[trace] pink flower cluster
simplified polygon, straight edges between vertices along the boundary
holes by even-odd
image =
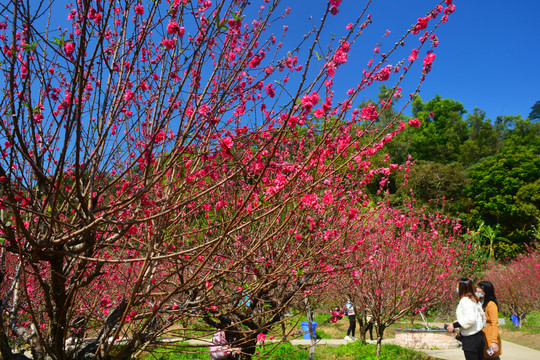
[[[370,103],[369,104],[361,109],[361,118],[367,120],[376,120],[379,115],[377,110],[374,104]]]
[[[331,7],[330,10],[332,15],[336,15],[338,13],[338,9],[337,9],[340,4],[341,4],[342,0],[329,0],[329,3]]]
[[[176,34],[181,37],[184,35],[185,31],[184,27],[180,27],[178,23],[173,21],[168,24],[167,29],[168,34],[174,35]]]
[[[428,52],[426,56],[423,60],[423,72],[426,74],[430,72],[432,67],[432,64],[434,60],[436,55],[432,51]]]
[[[419,128],[419,127],[421,124],[421,122],[416,118],[409,120],[408,124],[409,126]]]

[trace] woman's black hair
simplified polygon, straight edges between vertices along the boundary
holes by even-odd
[[[225,337],[228,344],[232,344],[236,339],[235,331],[233,327],[232,326],[232,322],[231,318],[227,315],[219,315],[218,319],[221,325],[221,331],[222,329],[225,333]]]
[[[495,292],[494,287],[492,283],[488,281],[480,281],[477,286],[481,288],[484,292],[484,297],[483,308],[485,309],[487,305],[490,301],[492,301],[499,307],[495,294]]]
[[[479,300],[474,291],[473,286],[472,280],[471,280],[467,278],[462,278],[459,280],[458,287],[458,292],[460,299],[463,297],[467,297],[474,301],[474,302],[478,302]]]

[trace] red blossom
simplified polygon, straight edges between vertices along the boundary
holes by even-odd
[[[432,67],[432,64],[436,56],[435,53],[431,52],[428,52],[426,56],[423,60],[423,65],[424,73],[426,73],[426,74],[430,72]]]
[[[418,57],[418,49],[415,48],[411,50],[411,53],[408,58],[409,61],[413,61],[417,59]]]
[[[173,50],[176,45],[176,39],[164,39],[159,43],[163,46],[168,50]]]
[[[453,4],[451,4],[447,6],[444,10],[444,14],[447,15],[453,13],[455,10],[455,5]]]
[[[232,148],[233,144],[233,140],[229,137],[224,137],[222,140],[221,144],[223,145],[221,146],[229,149]]]
[[[73,42],[67,42],[66,44],[65,42],[63,49],[64,47],[64,52],[65,52],[67,56],[72,56],[75,50],[75,46]]]
[[[416,118],[409,120],[408,125],[414,127],[419,128],[420,124],[421,125],[420,121]]]
[[[143,15],[144,13],[144,8],[141,4],[137,4],[139,5],[136,5],[135,9],[135,13],[138,15]]]
[[[255,67],[259,66],[262,60],[262,56],[256,55],[250,60],[249,65],[251,68],[255,68]]]
[[[417,33],[421,30],[426,29],[429,21],[431,17],[429,16],[427,16],[423,18],[418,18],[418,20],[415,26],[414,25],[414,29],[412,32],[416,34]]]
[[[361,118],[367,120],[376,120],[379,115],[376,108],[374,104],[371,103],[361,109]]]
[[[180,29],[180,27],[178,23],[173,21],[174,22],[170,22],[167,26],[167,32],[172,35],[179,33]]]
[[[387,65],[387,66],[378,71],[377,73],[373,74],[372,78],[378,81],[385,81],[389,79],[391,72],[392,67],[391,65]]]
[[[374,81],[389,81],[391,73],[404,69],[398,52],[376,55],[346,91],[335,91],[332,78],[348,60],[353,38],[316,47],[336,50],[321,55],[322,73],[303,72],[310,60],[306,48],[299,48],[301,59],[291,54],[282,59],[283,44],[269,22],[260,22],[274,9],[265,4],[254,11],[242,11],[245,3],[233,1],[219,13],[214,0],[152,2],[152,16],[144,18],[146,2],[93,2],[86,19],[78,1],[65,10],[70,19],[69,30],[52,16],[50,30],[42,33],[50,45],[64,36],[59,52],[24,51],[29,28],[23,12],[9,14],[0,28],[15,28],[0,34],[1,52],[11,60],[3,66],[17,74],[13,91],[4,91],[4,102],[16,102],[21,116],[4,116],[0,134],[6,143],[0,148],[0,157],[4,162],[0,205],[14,229],[0,229],[9,284],[2,283],[4,293],[13,285],[26,290],[28,296],[7,297],[6,307],[21,309],[15,320],[38,331],[36,340],[56,358],[65,357],[65,331],[50,332],[51,327],[70,330],[71,319],[79,316],[94,327],[80,338],[98,334],[118,313],[115,332],[156,335],[151,325],[153,316],[167,318],[158,331],[185,320],[202,321],[211,309],[213,319],[245,311],[253,325],[233,322],[244,329],[237,343],[256,337],[263,342],[272,324],[267,322],[285,309],[273,307],[274,301],[296,307],[307,295],[315,300],[336,278],[362,289],[363,268],[408,272],[398,262],[414,256],[415,252],[396,252],[419,238],[418,250],[431,251],[430,243],[448,238],[445,230],[415,232],[429,222],[393,217],[377,226],[369,221],[386,213],[366,189],[368,183],[387,187],[391,175],[402,168],[385,156],[381,164],[372,160],[407,125],[396,118],[384,127],[357,126],[358,120],[374,121],[402,95],[397,78],[387,99],[353,110],[352,105]],[[62,316],[48,299],[72,288],[77,289]],[[382,256],[384,242],[400,235],[387,257]],[[190,10],[190,37],[184,41],[182,24]],[[337,15],[341,0],[328,0],[328,11]],[[355,27],[354,23],[336,27],[345,38]],[[367,48],[392,49],[382,42]],[[384,286],[370,293],[385,296]],[[425,62],[425,72],[430,68],[434,55]],[[19,278],[16,270],[33,269]],[[9,343],[23,343],[12,334]],[[372,21],[370,16],[359,26],[363,28]],[[290,294],[284,303],[279,294]],[[52,267],[51,256],[60,261]],[[49,251],[61,247],[62,254]],[[76,51],[80,61],[72,61]]]

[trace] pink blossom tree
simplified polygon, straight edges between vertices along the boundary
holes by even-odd
[[[540,249],[533,249],[528,253],[519,255],[513,260],[507,264],[492,263],[490,268],[484,274],[484,278],[492,282],[495,288],[497,300],[502,311],[518,316],[520,328],[523,321],[530,312],[540,310],[540,295],[531,289],[537,289],[540,284]]]
[[[423,209],[417,210],[409,206],[403,209],[395,209],[384,203],[378,203],[361,216],[362,221],[352,234],[354,242],[347,247],[346,251],[351,258],[349,271],[336,289],[340,293],[351,298],[359,310],[358,316],[368,313],[371,317],[377,336],[377,357],[380,353],[381,342],[385,328],[409,313],[421,311],[448,299],[453,292],[455,279],[459,276],[459,251],[461,244],[459,237],[461,230],[460,224],[452,220],[435,215],[426,214]],[[361,317],[359,323],[364,324],[366,319]]]
[[[219,315],[231,315],[243,331],[238,341],[247,360],[253,353],[255,339],[280,321],[286,308],[324,286],[344,262],[337,250],[345,238],[343,228],[352,227],[368,200],[361,189],[378,174],[388,175],[397,165],[372,166],[370,159],[408,125],[394,119],[383,130],[373,128],[378,115],[372,108],[352,109],[363,89],[383,81],[394,81],[393,91],[381,108],[402,96],[401,81],[420,58],[419,84],[431,70],[437,42],[435,31],[454,9],[451,0],[443,1],[416,22],[383,55],[378,49],[347,94],[334,94],[334,77],[346,64],[358,38],[372,22],[366,8],[325,50],[320,43],[329,18],[338,14],[341,1],[329,1],[320,21],[297,46],[286,48],[274,32],[276,22],[291,12],[277,1],[262,0],[254,11],[246,1],[154,1],[147,4],[135,1],[20,2],[13,0],[0,9],[0,33],[2,84],[0,123],[0,216],[1,295],[0,353],[4,359],[23,358],[13,350],[29,345],[33,359],[112,358],[127,358],[148,348],[173,325],[199,319],[220,327]],[[396,48],[409,45],[414,56],[401,58]],[[417,35],[421,42],[405,41]],[[243,299],[250,298],[249,312]]]

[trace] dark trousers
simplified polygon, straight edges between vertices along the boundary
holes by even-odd
[[[367,325],[366,330],[366,334],[367,332],[368,330],[370,335],[370,340],[373,340],[373,322],[370,321]]]
[[[485,338],[483,332],[479,331],[478,333],[468,336],[464,336],[462,342],[462,348],[464,352],[465,358],[467,360],[484,360],[484,346]]]
[[[355,315],[349,315],[349,327],[347,332],[347,336],[352,335],[352,337],[355,337],[355,332],[356,324]]]

